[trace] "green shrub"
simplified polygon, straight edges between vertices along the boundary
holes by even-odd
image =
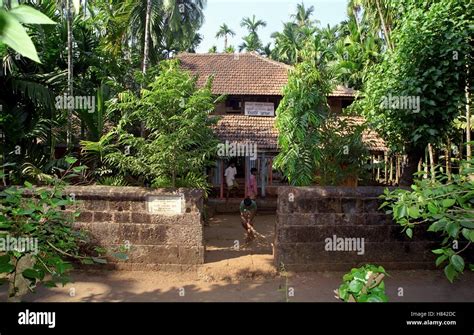
[[[427,231],[440,234],[443,238],[440,248],[433,250],[434,254],[438,255],[436,262],[437,267],[445,263],[444,272],[447,278],[451,282],[463,272],[466,266],[465,261],[461,254],[470,247],[474,239],[474,199],[473,160],[469,165],[465,163],[461,173],[452,175],[451,181],[440,171],[435,180],[427,179],[420,179],[415,181],[410,190],[398,189],[393,191],[385,190],[384,194],[380,197],[386,200],[380,208],[388,207],[387,214],[391,214],[396,222],[401,226],[408,237],[412,238],[414,229],[419,226],[427,227]],[[473,269],[473,265],[469,264],[470,268]]]
[[[74,229],[72,225],[75,217],[79,216],[78,212],[65,212],[64,209],[75,204],[74,196],[64,194],[65,180],[76,177],[85,167],[79,166],[73,166],[77,161],[73,158],[66,158],[69,168],[62,173],[63,177],[53,179],[51,187],[35,188],[30,182],[25,182],[25,187],[12,186],[5,189],[0,193],[0,244],[0,281],[9,283],[9,299],[16,299],[34,289],[40,282],[49,287],[54,287],[59,283],[64,285],[72,280],[67,274],[72,268],[72,261],[79,261],[84,264],[105,263],[106,259],[99,257],[106,252],[100,248],[91,248],[87,234],[83,231]],[[12,241],[22,241],[21,245]]]
[[[388,299],[385,293],[385,285],[383,279],[387,274],[383,267],[368,264],[358,268],[354,268],[348,273],[343,276],[343,281],[338,290],[335,290],[336,298],[340,299],[346,302],[387,302]]]
[[[211,77],[203,88],[197,88],[197,78],[193,78],[189,73],[180,69],[179,64],[176,60],[160,62],[159,73],[150,84],[137,95],[131,91],[126,91],[119,94],[117,101],[110,105],[109,111],[119,111],[122,117],[117,126],[101,138],[98,142],[82,141],[81,144],[84,152],[89,156],[95,156],[102,166],[100,168],[104,173],[99,176],[103,182],[105,177],[120,176],[131,185],[159,187],[193,187],[207,190],[210,187],[204,172],[207,167],[213,166],[219,142],[211,127],[217,122],[217,118],[209,116],[215,107],[215,103],[220,101],[221,97],[215,99],[211,91],[212,79]]]
[[[324,122],[321,128],[320,135],[320,157],[317,164],[317,173],[316,182],[321,185],[340,185],[352,177],[355,180],[364,177],[370,167],[367,163],[370,156],[369,152],[362,139],[362,134],[365,128],[364,125],[351,124],[348,118],[334,116],[330,116]]]

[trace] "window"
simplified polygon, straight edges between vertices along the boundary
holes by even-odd
[[[241,113],[242,107],[242,103],[240,99],[236,98],[228,98],[226,101],[225,106],[226,104],[226,112],[229,113]]]

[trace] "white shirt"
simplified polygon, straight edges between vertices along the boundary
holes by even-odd
[[[235,180],[235,175],[237,174],[237,170],[236,167],[233,167],[229,166],[225,171],[226,183],[229,185],[233,185],[233,181]]]

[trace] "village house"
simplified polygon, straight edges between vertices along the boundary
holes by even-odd
[[[224,156],[218,160],[216,168],[209,172],[211,181],[222,198],[224,194],[224,171],[230,159],[236,163],[238,173],[237,177],[241,184],[247,182],[251,168],[257,168],[259,177],[259,186],[262,196],[275,192],[273,186],[282,182],[280,174],[271,169],[274,157],[278,154],[277,140],[278,132],[275,126],[275,113],[282,98],[282,91],[288,80],[288,72],[293,67],[261,56],[256,53],[250,53],[230,54],[226,53],[204,54],[183,53],[176,56],[180,61],[182,68],[198,76],[198,86],[203,86],[209,76],[214,75],[212,93],[218,95],[226,95],[226,100],[216,105],[214,114],[221,116],[215,128],[216,134],[223,144],[227,144]],[[338,87],[328,98],[328,103],[332,112],[339,114],[354,101],[356,91],[349,88]],[[364,136],[364,141],[371,152],[375,155],[381,155],[387,150],[382,139],[373,132],[365,131]],[[363,122],[363,118],[357,117],[351,117],[351,121],[358,124]],[[256,147],[256,152],[251,152]],[[228,149],[237,149],[232,151]]]

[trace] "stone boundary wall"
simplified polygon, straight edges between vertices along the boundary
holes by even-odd
[[[75,227],[88,231],[93,243],[111,249],[116,249],[121,246],[129,246],[128,260],[122,261],[115,259],[111,259],[106,268],[129,270],[149,270],[182,271],[193,269],[204,262],[203,226],[201,220],[201,214],[203,207],[203,195],[201,190],[181,189],[150,189],[137,187],[81,186],[66,187],[65,194],[72,196],[77,200],[76,207],[80,214],[75,223]],[[167,197],[182,195],[181,214],[153,214],[148,203],[149,197]]]
[[[386,187],[359,187],[355,188],[337,187],[280,187],[277,210],[277,221],[275,241],[275,266],[280,267],[282,262],[287,270],[300,271],[313,271],[338,270],[348,272],[351,268],[368,263],[381,265],[389,269],[427,269],[434,268],[435,255],[430,252],[439,246],[441,240],[438,234],[426,232],[426,227],[415,227],[413,239],[408,238],[399,225],[392,221],[391,216],[378,209],[383,201],[378,198]],[[359,243],[364,237],[364,252],[358,256],[358,251],[337,251],[338,238],[358,238]],[[356,246],[352,239],[346,246]],[[327,237],[336,242],[327,244]]]

